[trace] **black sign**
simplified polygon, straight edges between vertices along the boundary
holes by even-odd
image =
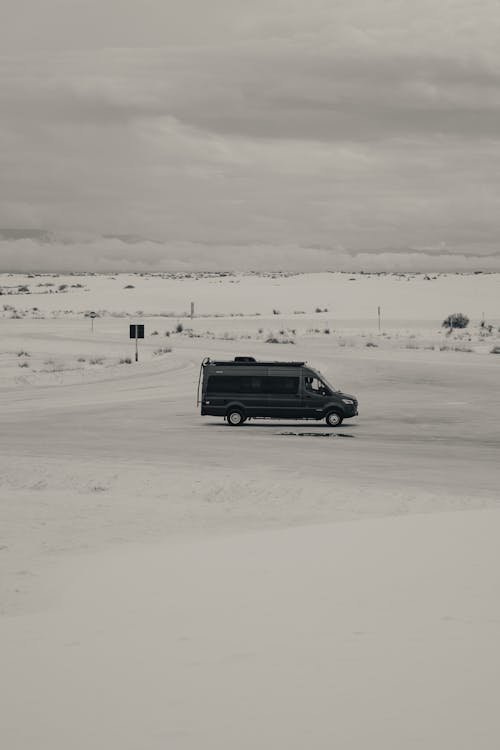
[[[144,325],[142,324],[130,324],[130,338],[134,338],[132,339],[139,338],[144,338]]]
[[[93,311],[89,313],[89,317],[93,319],[97,317],[97,313]]]

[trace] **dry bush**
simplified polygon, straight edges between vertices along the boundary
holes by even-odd
[[[443,328],[447,328],[449,332],[455,329],[463,329],[467,327],[469,323],[469,318],[465,314],[461,313],[452,313],[443,321],[442,326]]]

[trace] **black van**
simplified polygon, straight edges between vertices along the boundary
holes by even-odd
[[[302,362],[257,361],[251,357],[237,357],[231,361],[213,361],[207,358],[202,361],[198,386],[198,402],[201,406],[201,415],[223,416],[231,426],[241,425],[248,418],[258,417],[296,419],[325,419],[328,425],[334,427],[340,425],[344,419],[356,416],[358,412],[358,403],[355,397],[337,390],[315,369]]]

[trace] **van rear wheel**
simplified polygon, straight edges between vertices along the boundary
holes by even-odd
[[[326,416],[326,422],[328,426],[333,427],[340,426],[343,420],[343,416],[339,412],[335,411],[330,411]]]
[[[230,426],[238,426],[244,423],[245,419],[245,416],[241,410],[237,409],[231,409],[227,412],[226,417],[227,421]]]

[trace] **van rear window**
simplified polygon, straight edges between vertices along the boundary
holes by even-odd
[[[208,394],[222,393],[229,394],[296,394],[298,391],[299,381],[299,377],[275,376],[261,376],[237,375],[233,376],[219,375],[213,375],[208,378],[207,389]]]

